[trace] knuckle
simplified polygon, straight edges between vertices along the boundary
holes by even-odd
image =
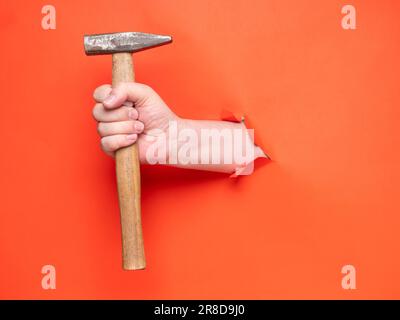
[[[115,143],[112,139],[102,138],[101,141],[101,147],[103,151],[114,151],[116,148]]]
[[[101,110],[100,111],[101,107],[101,104],[97,104],[93,107],[92,111],[92,115],[95,120],[97,120],[99,118]]]
[[[97,126],[97,131],[99,135],[103,135],[104,131],[104,124],[101,122],[99,122]]]
[[[92,95],[93,99],[95,99],[96,101],[97,94],[99,87],[94,90]]]
[[[96,101],[97,100],[103,87],[104,86],[100,86],[96,88],[93,92],[93,97]]]
[[[107,84],[104,84],[99,86],[94,90],[93,95],[94,100],[98,101],[99,103],[102,99],[103,100],[107,93],[108,92],[111,90],[111,85]]]
[[[106,139],[102,138],[101,140],[100,138],[100,146],[103,151],[107,151],[107,144]]]

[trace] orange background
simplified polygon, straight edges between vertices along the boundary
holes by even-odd
[[[400,178],[399,74],[400,68],[400,2],[387,0],[351,1],[357,10],[357,30],[342,30],[341,9],[348,1],[330,0],[189,1],[185,0],[119,1],[3,1],[0,5],[1,48],[0,165],[0,298],[130,298],[134,299],[203,298],[400,298],[399,226],[400,222],[399,184]],[[93,88],[111,80],[111,56],[86,57],[83,50],[83,34],[114,31],[140,31],[173,35],[174,44],[135,54],[137,80],[151,85],[180,116],[198,119],[218,119],[222,109],[242,109],[250,118],[258,136],[274,161],[267,163],[260,161],[253,176],[234,179],[218,174],[152,167],[142,168],[142,213],[148,269],[143,272],[123,272],[121,266],[120,226],[113,161],[100,151],[95,122],[91,115]],[[55,5],[57,12],[57,30],[44,31],[41,27],[41,7],[46,4]],[[41,267],[47,264],[55,265],[57,273],[57,290],[41,289]],[[343,290],[341,268],[347,264],[353,264],[357,271],[357,290]]]

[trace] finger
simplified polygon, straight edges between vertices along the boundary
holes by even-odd
[[[111,136],[103,137],[100,142],[102,150],[108,154],[112,155],[115,151],[123,147],[129,146],[130,145],[136,142],[137,138],[137,134],[132,134],[130,135],[115,135]]]
[[[119,85],[112,89],[109,96],[103,101],[103,103],[106,109],[113,109],[118,107],[122,105],[126,101],[134,102],[132,103],[137,106],[143,103],[148,99],[153,98],[159,98],[156,92],[146,85],[134,82],[127,83],[120,83]]]
[[[119,122],[100,122],[98,125],[98,132],[101,137],[123,134],[138,134],[142,132],[143,132],[144,126],[143,122],[137,121],[123,121]]]
[[[103,85],[102,85],[96,88],[93,94],[93,97],[95,101],[100,103],[102,102],[109,96],[112,89],[111,85],[107,84]]]
[[[116,122],[121,121],[134,120],[138,119],[138,113],[136,109],[131,107],[123,106],[119,108],[111,110],[105,109],[102,103],[97,103],[94,107],[92,113],[95,120],[99,122]]]

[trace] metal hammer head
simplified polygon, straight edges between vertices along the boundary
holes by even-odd
[[[98,55],[111,54],[123,52],[135,52],[158,46],[172,42],[171,36],[159,35],[137,32],[122,32],[118,33],[84,35],[84,41],[85,53],[88,55]]]

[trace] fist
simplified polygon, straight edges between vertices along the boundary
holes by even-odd
[[[102,150],[109,155],[114,156],[116,150],[120,148],[125,147],[137,142],[139,147],[139,151],[141,162],[144,162],[144,156],[149,145],[154,139],[154,131],[167,133],[170,120],[171,121],[179,119],[168,107],[155,91],[147,85],[131,82],[133,83],[123,83],[113,88],[109,85],[103,85],[95,89],[94,96],[96,103],[93,109],[93,115],[98,124],[97,129],[101,139],[100,142]]]

